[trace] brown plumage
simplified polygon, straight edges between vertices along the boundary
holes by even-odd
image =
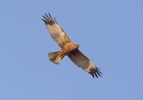
[[[90,74],[94,77],[95,75],[98,79],[98,76],[101,76],[102,73],[98,70],[101,70],[97,68],[86,56],[82,53],[81,52],[78,48],[79,48],[79,45],[72,42],[61,27],[58,24],[56,20],[56,19],[51,17],[50,12],[48,16],[46,13],[44,17],[43,15],[43,19],[42,19],[44,22],[52,38],[56,43],[60,48],[61,46],[61,50],[59,51],[48,53],[49,60],[56,64],[59,64],[60,62],[64,57],[64,56],[68,56],[73,63],[84,70],[85,71]]]

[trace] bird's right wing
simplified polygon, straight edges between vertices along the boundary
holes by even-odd
[[[42,20],[44,21],[44,22],[52,38],[58,45],[59,46],[62,48],[63,47],[65,43],[70,42],[72,42],[70,40],[64,31],[58,24],[56,20],[56,19],[51,17],[50,12],[48,16],[45,12],[45,17],[44,15]]]
[[[84,54],[77,49],[71,52],[70,53],[68,56],[73,63],[77,65],[77,66],[81,68],[85,71],[92,75],[94,79],[94,75],[95,76],[98,78],[99,75],[100,77],[102,73],[98,70],[101,70],[97,68]]]

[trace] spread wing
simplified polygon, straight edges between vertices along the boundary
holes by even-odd
[[[92,75],[94,79],[94,75],[95,76],[98,78],[99,75],[100,77],[102,73],[98,70],[101,70],[97,68],[84,54],[77,49],[71,52],[70,53],[68,56],[69,57],[72,62],[73,60],[73,63],[77,65],[77,66],[81,68],[85,71]]]
[[[70,40],[64,31],[58,24],[56,20],[56,19],[51,17],[50,12],[48,16],[45,12],[45,16],[43,16],[43,19],[42,19],[46,25],[47,28],[52,38],[58,45],[58,47],[59,45],[62,49],[63,47],[66,42],[72,42]]]

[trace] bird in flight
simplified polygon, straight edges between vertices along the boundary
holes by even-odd
[[[88,73],[91,74],[94,79],[94,77],[95,75],[98,79],[98,76],[102,77],[101,76],[102,73],[98,70],[101,70],[95,66],[90,60],[90,59],[85,56],[78,48],[79,48],[79,45],[72,42],[61,27],[58,24],[55,18],[52,18],[52,17],[49,12],[48,16],[45,12],[45,16],[44,14],[42,21],[43,20],[50,34],[50,35],[52,38],[61,49],[60,51],[52,52],[48,53],[49,60],[56,64],[59,64],[64,57],[64,56],[68,56],[72,62],[76,65],[81,68]]]

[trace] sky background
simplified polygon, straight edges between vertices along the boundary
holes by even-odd
[[[19,1],[21,0],[2,0],[0,3],[0,100],[143,100],[143,0],[90,0],[66,0],[37,0],[33,1],[27,0]],[[42,14],[50,12],[53,17],[55,17],[59,24],[64,30],[73,42],[80,44],[80,50],[99,68],[103,74],[101,78],[94,78],[73,64],[66,56],[58,66],[48,60],[47,53],[50,52],[60,50],[60,49],[51,38],[42,20]]]

